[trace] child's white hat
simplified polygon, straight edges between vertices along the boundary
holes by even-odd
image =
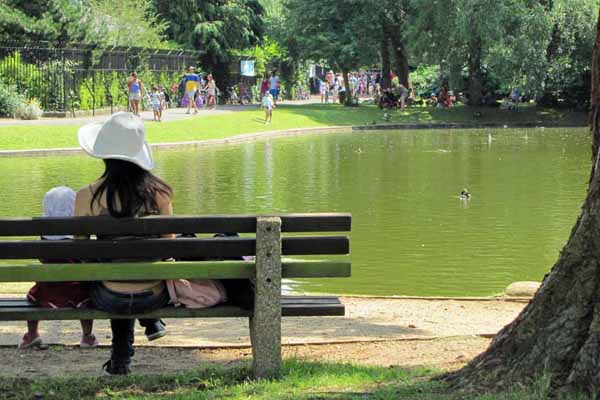
[[[64,186],[59,186],[49,190],[45,195],[43,201],[43,215],[46,217],[70,217],[74,215],[74,209],[76,193],[71,188]]]
[[[76,194],[71,188],[64,186],[59,186],[49,190],[45,195],[43,199],[43,217],[70,217],[74,215],[74,210]],[[45,239],[54,240],[70,239],[73,237],[69,235],[53,235],[51,236],[44,236]]]

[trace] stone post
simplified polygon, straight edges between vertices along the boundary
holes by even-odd
[[[281,219],[277,217],[257,217],[256,244],[256,269],[255,288],[256,292],[253,316],[250,319],[250,332],[253,356],[253,373],[256,378],[268,378],[278,376],[281,364],[281,277],[282,273],[281,258]]]

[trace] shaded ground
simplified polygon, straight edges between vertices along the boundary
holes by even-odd
[[[283,348],[284,357],[323,362],[349,362],[366,365],[413,367],[418,366],[434,366],[445,369],[459,367],[489,346],[489,340],[477,337],[454,337],[441,339],[427,340],[391,341],[372,343],[353,343],[329,345],[309,345],[287,346]],[[47,350],[20,351],[15,348],[0,348],[0,355],[5,367],[0,369],[0,379],[17,377],[27,379],[36,379],[45,377],[84,376],[98,376],[102,375],[101,366],[110,356],[110,350],[106,348],[87,350],[71,347],[54,346]],[[139,347],[136,351],[132,368],[136,374],[164,374],[185,371],[204,366],[217,364],[227,366],[251,362],[251,349],[200,349]]]

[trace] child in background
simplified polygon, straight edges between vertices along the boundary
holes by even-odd
[[[168,108],[167,101],[167,96],[168,96],[163,86],[158,86],[159,98],[160,100],[161,110],[165,110]]]
[[[55,282],[50,283],[42,282],[34,285],[27,294],[27,299],[31,302],[46,308],[86,308],[90,302],[89,284],[76,282]],[[67,187],[61,186],[49,190],[45,195],[43,201],[44,217],[73,217],[76,192]],[[19,349],[40,348],[44,346],[42,339],[39,333],[39,321],[27,321],[28,330],[18,347]],[[93,320],[81,320],[82,333],[80,348],[93,348],[99,344],[92,332],[93,326]],[[65,240],[72,239],[72,236],[63,235],[59,236],[42,236],[41,240]],[[40,260],[44,264],[76,262],[71,260],[56,260]]]
[[[265,112],[265,125],[271,123],[272,117],[272,111],[275,106],[272,94],[269,92],[265,92],[265,93],[262,99],[262,107],[264,108]]]
[[[161,100],[159,92],[157,87],[153,85],[152,89],[151,98],[153,111],[154,121],[162,122],[161,121],[162,113]]]
[[[327,99],[326,97],[327,91],[327,85],[323,80],[319,80],[319,90],[321,98],[321,102],[322,104],[326,103]]]

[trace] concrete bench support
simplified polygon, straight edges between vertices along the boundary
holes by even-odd
[[[253,356],[253,373],[256,378],[268,378],[278,376],[281,364],[281,279],[282,274],[281,257],[281,219],[277,217],[258,217],[256,235],[256,291],[254,313],[250,320],[250,332]]]

